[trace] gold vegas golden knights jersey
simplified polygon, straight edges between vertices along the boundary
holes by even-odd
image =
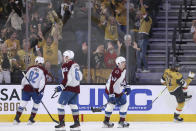
[[[33,50],[29,50],[29,52],[27,52],[23,50],[19,50],[17,53],[17,54],[19,58],[19,62],[21,66],[22,70],[25,70],[29,67],[33,65],[34,65],[35,56],[33,52]]]
[[[51,45],[47,45],[45,40],[39,43],[39,47],[42,47],[43,49],[43,56],[45,60],[45,61],[49,61],[52,65],[58,65],[58,44],[54,42],[53,41]]]
[[[117,24],[112,24],[108,22],[106,27],[105,30],[105,40],[118,40],[118,33],[117,28]]]
[[[9,39],[5,41],[7,48],[15,47],[16,48],[9,51],[9,56],[14,57],[16,56],[18,50],[20,50],[20,42],[21,41],[17,40],[12,41]],[[15,46],[15,44],[16,44],[16,45]]]
[[[166,69],[164,72],[163,77],[162,75],[162,80],[166,81],[163,83],[163,84],[167,86],[169,92],[171,93],[173,92],[180,87],[187,88],[190,83],[192,80],[189,78],[188,77],[185,81],[183,78],[183,75],[179,72],[173,71],[170,69]],[[186,84],[183,83],[187,82],[186,83]]]

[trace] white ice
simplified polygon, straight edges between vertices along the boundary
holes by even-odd
[[[81,123],[81,131],[185,131],[187,128],[187,131],[196,131],[196,123],[194,122],[185,122],[181,123],[169,122],[130,122],[130,127],[128,128],[117,128],[117,124],[115,121],[115,125],[114,128],[102,128],[102,122],[85,122]],[[22,123],[19,125],[14,125],[11,123],[0,123],[0,131],[55,131],[54,127],[55,125],[55,123],[45,123],[37,122],[39,123],[35,123],[35,125],[26,125],[26,123]],[[70,131],[69,126],[73,123],[66,123],[66,131]]]

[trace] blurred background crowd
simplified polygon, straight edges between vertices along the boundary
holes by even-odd
[[[161,4],[161,0],[91,0],[91,2],[88,0],[27,0],[1,0],[0,5],[0,83],[8,83],[15,84],[20,83],[23,76],[21,71],[25,71],[28,67],[33,65],[36,56],[43,56],[45,59],[45,67],[50,73],[47,77],[47,82],[53,84],[57,84],[62,81],[61,64],[63,63],[62,54],[65,50],[69,49],[75,51],[75,60],[81,67],[84,76],[83,83],[105,83],[115,65],[115,58],[120,55],[127,58],[128,83],[133,84],[137,83],[136,72],[150,72],[146,59],[147,50],[152,27],[156,25],[156,17],[159,11],[159,5]],[[87,75],[90,70],[90,79],[89,81]],[[90,21],[90,29],[88,27]],[[89,29],[92,32],[89,34]],[[91,10],[89,14],[89,7]]]

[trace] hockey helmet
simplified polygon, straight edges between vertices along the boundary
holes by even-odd
[[[70,50],[66,50],[63,54],[64,57],[68,57],[68,59],[73,59],[74,57],[74,52]]]
[[[117,57],[115,61],[116,63],[116,65],[118,65],[122,63],[122,62],[126,62],[126,59],[124,57],[120,56],[118,57]]]
[[[40,56],[37,56],[35,60],[35,63],[40,64],[44,64],[44,58]]]

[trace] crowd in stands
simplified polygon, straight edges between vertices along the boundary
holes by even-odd
[[[0,83],[20,83],[22,76],[23,78],[22,72],[27,70],[29,66],[33,65],[36,56],[43,56],[46,62],[44,66],[48,69],[50,73],[47,77],[48,83],[58,83],[62,80],[61,65],[63,61],[61,52],[67,49],[72,49],[76,54],[75,59],[84,70],[88,65],[88,17],[88,0],[49,0],[49,2],[44,3],[40,3],[39,0],[30,0],[27,5],[26,4],[26,0],[0,0],[0,28],[1,32],[0,37],[0,62],[1,66],[0,71]],[[128,66],[130,74],[129,82],[134,83],[136,82],[135,72],[149,72],[146,60],[146,55],[148,42],[152,25],[156,27],[156,16],[158,11],[158,7],[161,2],[156,0],[130,0],[129,7],[129,29],[127,32],[127,0],[92,0],[92,14],[91,18],[92,22],[91,53],[91,67],[95,69],[111,69],[115,67],[115,58],[120,55],[126,57],[128,56]],[[71,29],[75,39],[74,44],[66,40],[68,36],[66,34],[70,28]],[[130,35],[126,35],[128,31]],[[26,9],[28,6],[28,13]],[[28,30],[26,27],[28,23]]]

